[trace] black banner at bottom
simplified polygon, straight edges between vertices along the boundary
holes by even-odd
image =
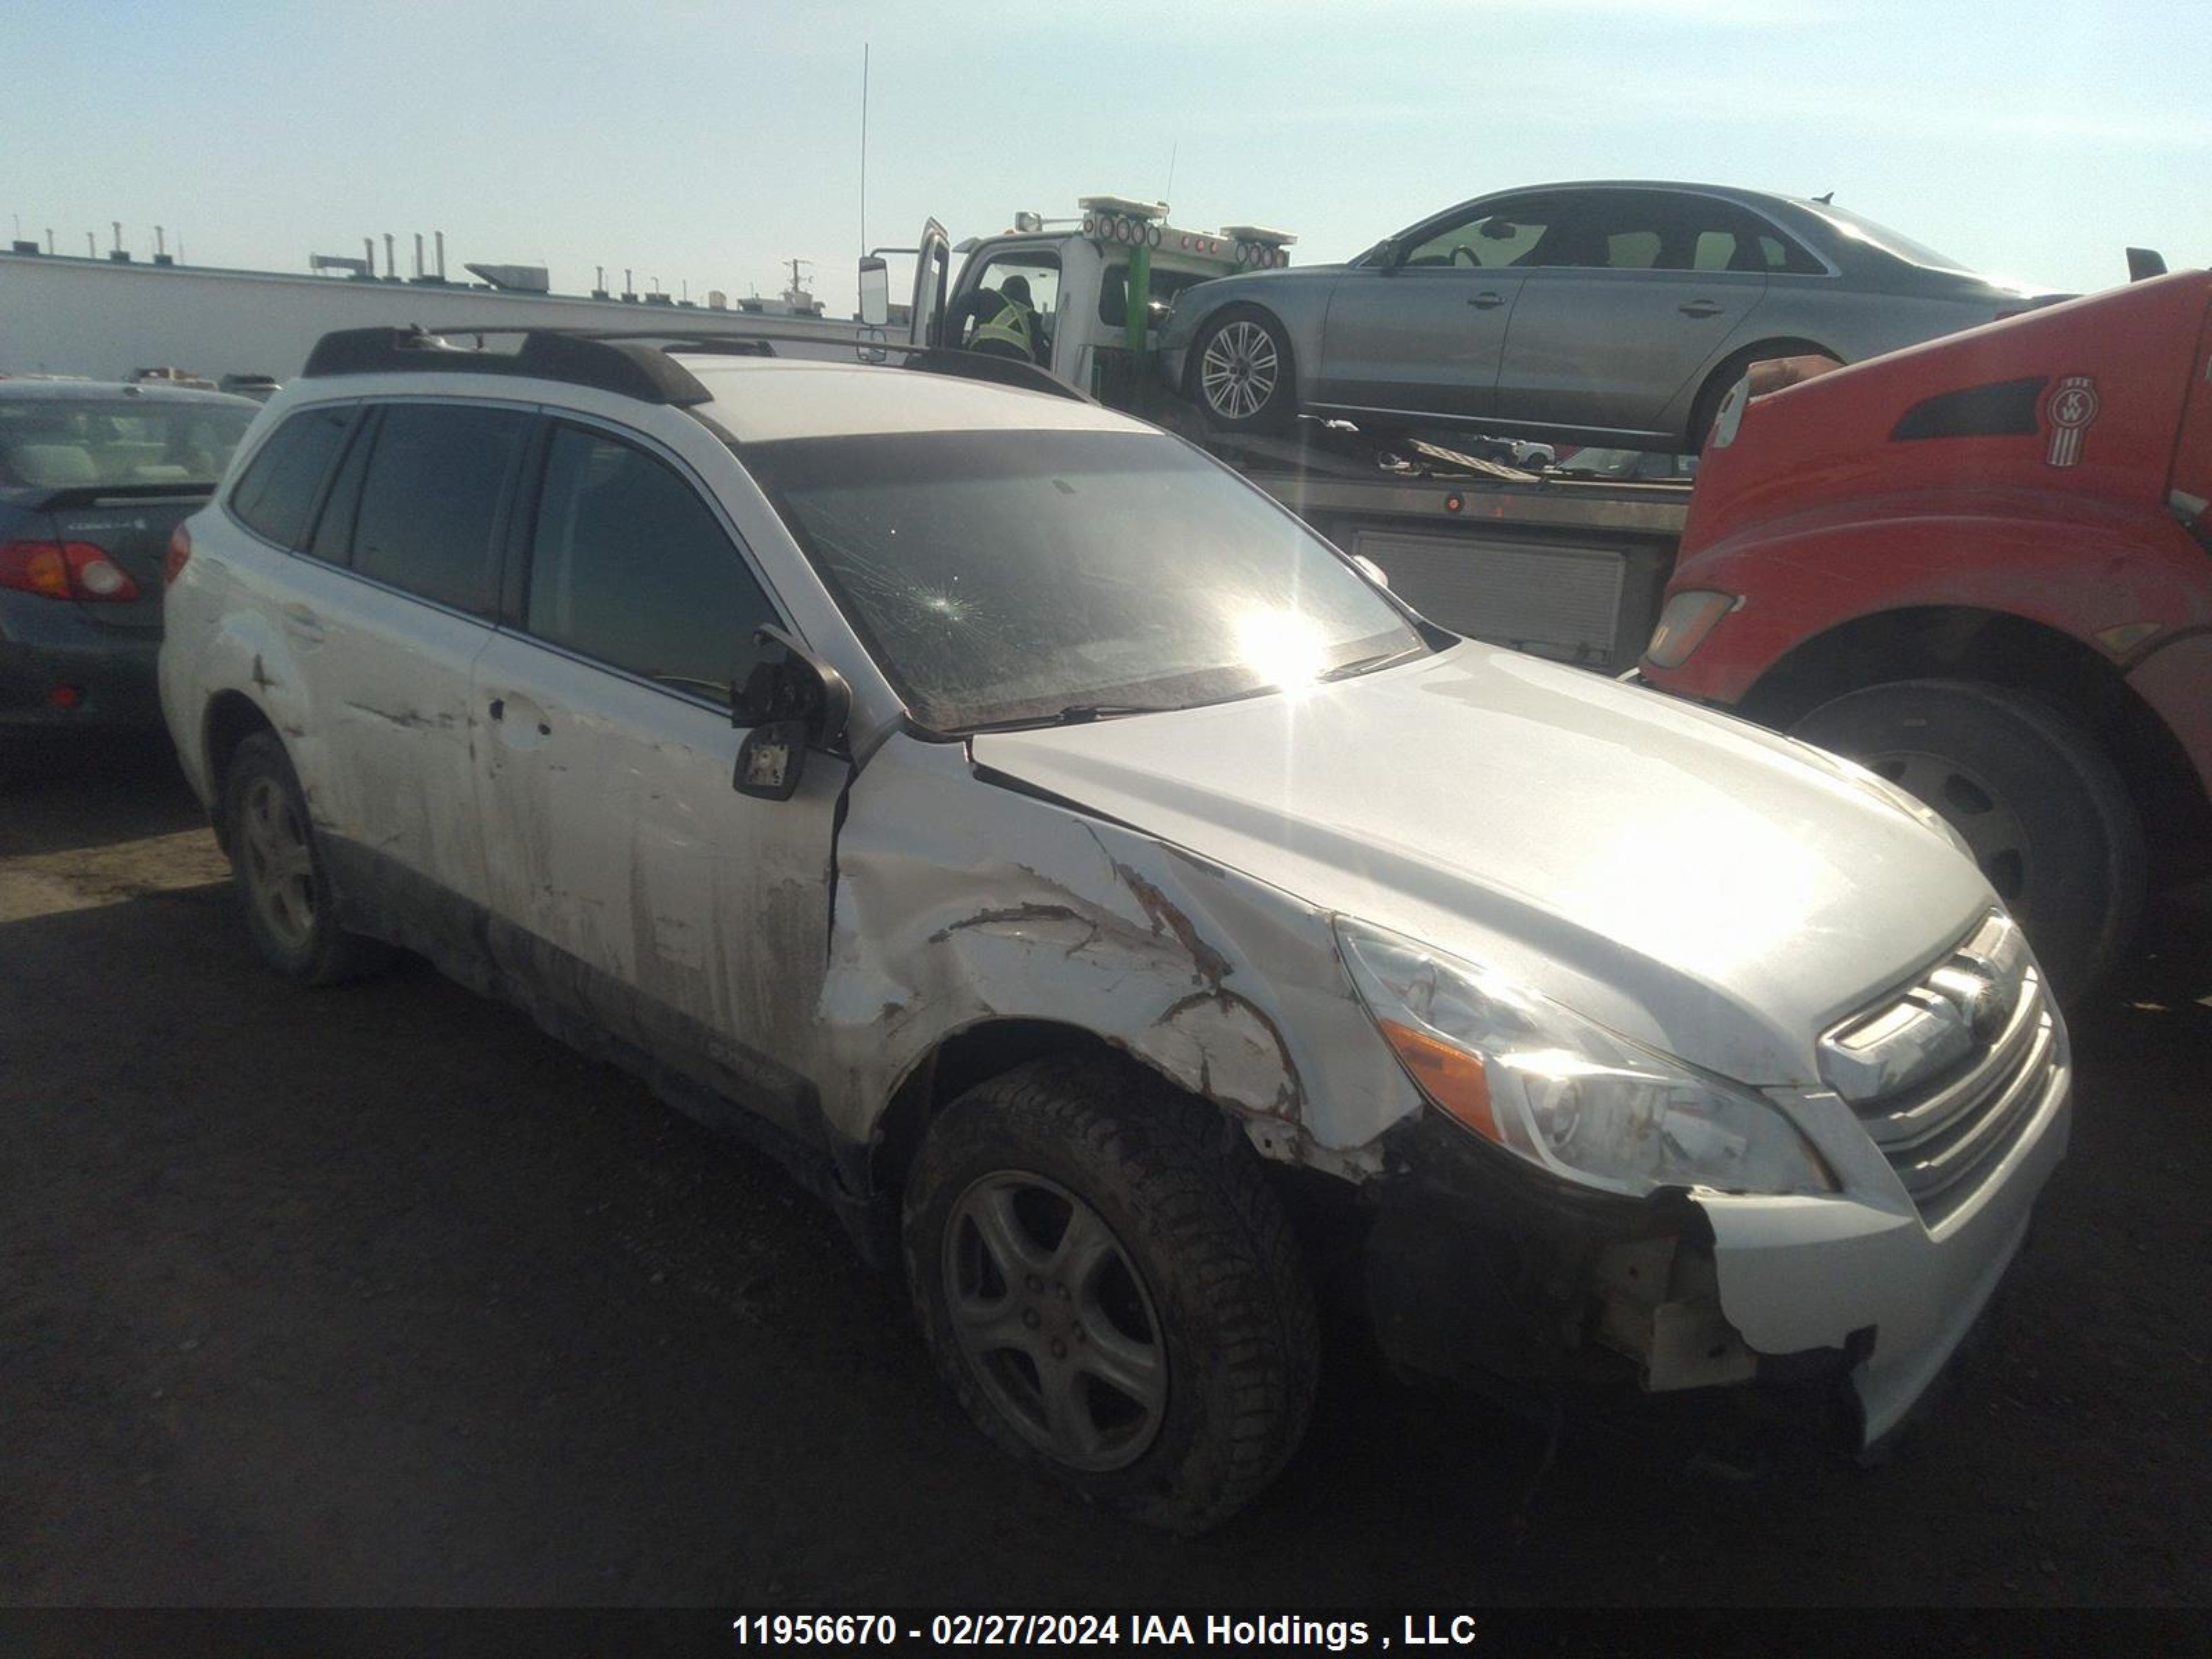
[[[1407,1655],[1416,1659],[1638,1659],[1638,1656],[1973,1656],[1988,1659],[2050,1659],[2075,1654],[2107,1659],[2197,1659],[2212,1650],[2212,1609],[1800,1609],[1449,1607],[1301,1611],[890,1609],[856,1611],[747,1607],[726,1609],[0,1609],[0,1659],[632,1659],[635,1656],[826,1654],[965,1655],[1093,1652],[1100,1657],[1204,1653]]]

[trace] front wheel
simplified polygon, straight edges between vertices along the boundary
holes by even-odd
[[[1208,420],[1219,428],[1248,431],[1274,431],[1289,427],[1297,413],[1293,359],[1287,335],[1278,319],[1255,307],[1238,306],[1224,311],[1198,334],[1192,354],[1190,373],[1193,392]]]
[[[2059,999],[2076,1002],[2118,962],[2139,924],[2148,886],[2142,823],[2119,774],[2088,731],[2068,713],[2028,696],[1979,682],[1925,680],[1893,683],[1850,692],[1814,709],[1793,727],[1793,735],[1857,761],[1935,808],[1966,841],[1984,875],[2022,925]]]
[[[1063,1056],[1034,1062],[981,1084],[932,1122],[906,1190],[902,1237],[908,1278],[931,1349],[945,1380],[980,1428],[1002,1449],[1109,1510],[1148,1524],[1192,1533],[1218,1523],[1259,1492],[1291,1455],[1305,1429],[1319,1361],[1316,1307],[1293,1238],[1249,1144],[1218,1112],[1125,1061]]]

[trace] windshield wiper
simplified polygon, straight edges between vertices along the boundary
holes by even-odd
[[[1320,681],[1331,682],[1378,670],[1425,653],[1428,648],[1425,643],[1356,659],[1328,671],[1317,677]]]
[[[1062,726],[1085,723],[1102,719],[1138,714],[1173,712],[1182,705],[1149,705],[1112,703],[1092,703],[1064,706],[1053,719],[1052,723]]]
[[[1066,705],[1054,713],[981,724],[960,728],[969,733],[1041,728],[1091,723],[1101,720],[1131,715],[1174,712],[1191,705],[1171,704],[1159,705],[1105,703]]]

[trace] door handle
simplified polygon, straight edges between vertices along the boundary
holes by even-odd
[[[322,641],[325,636],[323,626],[319,617],[307,606],[295,604],[284,606],[282,612],[284,630],[304,642],[315,643]]]
[[[1719,313],[1724,307],[1717,302],[1706,299],[1699,299],[1683,303],[1678,308],[1683,314],[1700,318],[1711,316]]]
[[[1468,299],[1467,304],[1473,307],[1486,309],[1495,307],[1504,303],[1504,296],[1493,291],[1485,291]]]

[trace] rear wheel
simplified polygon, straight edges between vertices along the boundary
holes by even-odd
[[[295,983],[313,986],[333,983],[381,968],[391,957],[388,946],[340,931],[335,920],[330,887],[304,796],[289,758],[275,735],[264,731],[247,737],[239,745],[223,777],[224,836],[252,940],[267,965]]]
[[[1857,761],[1934,807],[1966,840],[1986,878],[2024,927],[2058,997],[2077,1001],[2120,960],[2141,920],[2147,884],[2143,830],[2121,778],[2091,733],[2069,714],[2025,694],[1976,682],[1925,680],[1894,683],[1851,692],[1817,708],[1796,725],[1793,734]]]
[[[1255,306],[1237,306],[1225,310],[1199,334],[1193,350],[1190,372],[1193,392],[1209,421],[1223,428],[1261,431],[1284,429],[1294,421],[1297,413],[1293,360],[1287,336],[1279,320]]]
[[[933,1121],[908,1184],[902,1231],[908,1280],[939,1372],[977,1425],[1001,1448],[1109,1511],[1185,1533],[1215,1525],[1261,1490],[1293,1452],[1305,1428],[1318,1364],[1316,1307],[1293,1238],[1248,1143],[1218,1113],[1127,1062],[1067,1056],[1036,1061],[977,1086]]]

